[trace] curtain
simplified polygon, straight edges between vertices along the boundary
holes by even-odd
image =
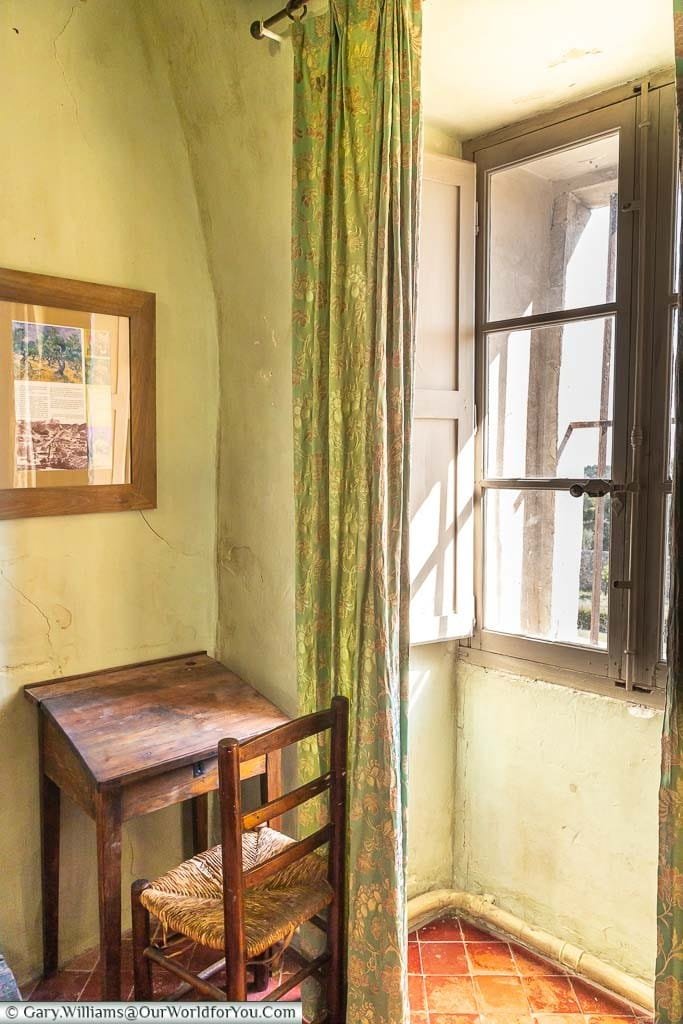
[[[662,1024],[683,1021],[683,658],[683,604],[681,600],[681,581],[683,574],[683,547],[680,542],[683,512],[683,430],[676,428],[670,532],[671,542],[671,575],[667,648],[668,670],[667,695],[663,730],[662,767],[660,794],[660,837],[658,887],[658,941],[655,990],[656,1019]],[[674,17],[679,130],[679,163],[683,148],[683,0],[674,0]],[[675,420],[680,425],[683,412],[683,367],[680,356],[682,350],[683,318],[679,310],[677,348],[678,355],[673,380]]]
[[[420,141],[421,0],[333,0],[327,13],[294,26],[293,390],[296,532],[296,615],[298,687],[302,714],[327,705],[337,692],[350,698],[348,929],[348,1020],[358,1024],[395,1024],[408,1019],[406,992],[406,901],[405,878],[406,739],[409,582],[407,557],[410,428],[412,407]],[[322,752],[313,744],[302,753],[304,777],[320,774]]]

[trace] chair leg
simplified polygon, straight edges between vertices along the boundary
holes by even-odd
[[[150,916],[148,911],[143,905],[140,899],[141,894],[149,885],[148,880],[139,880],[133,883],[131,891],[134,982],[134,995],[136,1001],[151,1001],[153,997],[153,991],[151,969],[151,961],[144,955],[144,951],[150,944]]]
[[[271,975],[269,962],[273,952],[272,948],[267,950],[252,962],[253,982],[251,989],[254,993],[260,993],[267,990],[270,980]]]
[[[337,897],[328,910],[328,949],[330,956],[327,972],[327,1019],[330,1024],[344,1024],[346,1009],[346,992],[344,971],[345,925],[340,901]]]

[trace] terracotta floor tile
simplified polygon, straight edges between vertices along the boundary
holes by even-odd
[[[630,1019],[622,1015],[606,1014],[591,1014],[586,1017],[587,1024],[623,1024]]]
[[[489,933],[462,919],[461,918],[460,923],[463,938],[466,942],[477,941],[489,941],[487,942],[498,941],[496,937]]]
[[[426,975],[468,975],[470,972],[464,944],[453,942],[430,942],[420,945],[420,949],[422,965],[422,972]]]
[[[430,1013],[455,1014],[477,1014],[477,1007],[472,979],[466,976],[456,977],[431,975],[425,978],[427,1002]]]
[[[530,1014],[529,1003],[521,979],[515,976],[505,975],[477,975],[474,980],[479,1010],[485,1014],[501,1012]]]
[[[419,943],[415,942],[410,942],[408,945],[408,974],[420,974],[422,971],[420,951]]]
[[[409,1020],[409,1024],[429,1024],[429,1019],[427,1013],[421,1012],[411,1012]]]
[[[421,928],[418,933],[419,942],[431,942],[435,941],[440,942],[451,941],[462,942],[462,938],[458,919],[453,917],[438,919]]]
[[[479,1018],[479,1024],[535,1024],[535,1018],[529,1014],[517,1013],[495,1012],[497,1013],[489,1013],[481,1014]]]
[[[511,950],[518,970],[521,975],[527,977],[552,976],[564,975],[567,973],[560,965],[552,963],[516,945],[511,944]]]
[[[489,973],[498,974],[517,974],[517,969],[508,944],[492,941],[490,942],[468,942],[466,947],[473,974]]]
[[[630,1006],[592,986],[585,981],[574,978],[572,984],[582,1012],[597,1015],[622,1016],[633,1016],[633,1012]]]
[[[409,999],[411,1011],[425,1011],[427,1008],[425,996],[425,987],[424,978],[420,975],[410,975],[408,979]]]
[[[99,959],[99,946],[86,951],[65,964],[63,968],[64,971],[81,971],[91,972],[96,965]]]
[[[429,1024],[480,1024],[480,1017],[476,1014],[451,1014],[431,1013],[429,1019]]]
[[[586,1024],[586,1019],[584,1015],[579,1013],[573,1014],[536,1013],[535,1018],[537,1024]]]
[[[546,977],[524,978],[524,986],[533,1012],[565,1014],[577,1014],[581,1013],[570,979],[566,977],[557,976],[555,977]]]
[[[87,972],[63,971],[39,982],[31,994],[30,1001],[77,1001],[90,976]]]

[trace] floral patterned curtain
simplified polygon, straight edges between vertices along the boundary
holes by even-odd
[[[683,550],[681,534],[683,515],[683,430],[676,429],[671,520],[671,576],[667,652],[669,669],[663,735],[662,773],[660,793],[660,842],[658,888],[658,943],[655,991],[656,1018],[662,1024],[683,1021],[683,603],[681,599],[681,581],[683,574]],[[683,0],[674,0],[674,16],[679,132],[679,161],[683,150]],[[677,348],[678,356],[673,383],[675,418],[679,425],[683,411],[683,366],[680,355],[682,351],[683,317],[679,314]]]
[[[293,253],[293,384],[297,565],[297,647],[301,713],[327,705],[335,692],[349,696],[352,720],[349,761],[348,1021],[354,1024],[396,1024],[407,1019],[405,849],[407,667],[409,582],[407,556],[410,428],[412,407],[420,141],[420,0],[331,0],[329,12],[295,25]],[[304,752],[304,775],[320,774],[320,758],[316,746]]]

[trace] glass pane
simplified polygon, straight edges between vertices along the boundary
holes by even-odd
[[[673,308],[671,322],[671,351],[669,385],[669,413],[667,426],[669,442],[668,475],[669,479],[673,477],[675,433],[675,395],[674,390],[677,350],[678,344],[678,308]]]
[[[614,345],[614,318],[609,317],[550,327],[493,334],[487,337],[486,472],[487,477],[609,477],[611,473],[612,442]]]
[[[681,219],[681,196],[680,177],[677,177],[674,200],[675,208],[675,223],[673,239],[673,277],[672,286],[674,292],[678,292],[680,279],[680,259],[682,222]],[[678,159],[676,159],[676,166],[678,166]]]
[[[660,635],[661,659],[666,661],[667,653],[667,634],[669,603],[670,577],[671,564],[670,551],[670,526],[671,504],[671,495],[666,495],[665,502],[664,562],[662,613],[661,631]]]
[[[486,490],[484,499],[485,543],[484,626],[489,629],[535,638],[607,649],[609,576],[610,497],[574,499],[568,492],[503,490]]]
[[[619,137],[617,133],[590,142],[574,146],[494,172],[490,176],[489,239],[489,288],[488,319],[497,320],[587,306],[614,300],[617,236]]]
[[[121,484],[130,482],[130,321],[124,316],[2,301],[0,305],[0,347],[11,360],[13,381],[9,410],[9,431],[11,439],[0,459],[0,486],[13,488],[64,487],[79,485]]]

